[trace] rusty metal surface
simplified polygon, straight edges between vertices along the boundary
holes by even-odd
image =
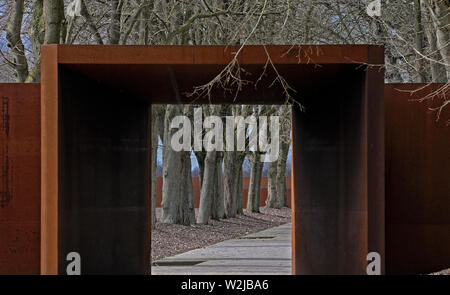
[[[267,69],[265,74],[255,88],[255,83],[264,71],[264,64],[240,65],[248,73],[242,77],[254,83],[243,84],[240,93],[235,97],[235,86],[231,87],[232,91],[225,91],[220,87],[212,87],[210,96],[188,96],[194,91],[194,87],[204,85],[212,80],[223,69],[223,65],[152,65],[140,64],[136,65],[116,64],[64,64],[59,67],[79,73],[116,91],[126,92],[135,97],[143,100],[147,100],[154,104],[181,103],[207,104],[212,103],[259,104],[285,104],[285,98],[282,94],[283,90],[279,83],[273,83],[276,78],[275,73],[271,68]],[[346,65],[338,64],[329,64],[320,68],[314,64],[282,64],[277,66],[277,71],[284,77],[290,85],[296,84],[297,98],[301,100],[301,93],[302,89],[315,86],[319,87],[323,81],[333,80]],[[179,94],[179,101],[175,99],[175,91],[171,82],[171,78],[175,78]]]
[[[376,87],[383,83],[382,75],[367,77],[368,72],[363,70],[348,70],[327,83],[322,87],[310,89],[305,103],[307,111],[303,113],[297,108],[293,108],[292,151],[292,197],[294,213],[293,240],[293,274],[365,274],[367,262],[366,255],[370,252],[369,245],[371,237],[374,233],[370,231],[370,218],[369,197],[381,200],[385,197],[380,190],[369,193],[369,188],[378,184],[385,171],[369,160],[371,153],[377,154],[377,158],[383,161],[382,146],[378,128],[369,128],[368,119],[382,115],[383,96],[377,96]],[[369,105],[381,105],[370,110]],[[369,99],[378,100],[370,104]],[[374,146],[372,151],[369,142]]]
[[[58,133],[59,127],[58,98],[59,92],[58,81],[57,49],[57,45],[47,45],[41,51],[41,152],[41,258],[41,274],[57,274],[58,258],[58,203],[59,183],[58,164],[59,143]]]
[[[58,95],[57,46],[48,46],[43,52],[43,66],[42,106],[39,100],[39,84],[0,84],[1,101],[0,150],[1,154],[0,213],[0,273],[39,273],[39,257],[42,261],[41,274],[57,273],[58,249],[58,145]],[[450,266],[450,200],[449,191],[450,159],[448,150],[450,134],[450,128],[444,124],[449,112],[442,114],[442,120],[436,122],[434,116],[426,110],[431,102],[421,103],[408,101],[412,98],[421,98],[439,85],[433,85],[420,91],[411,97],[409,92],[402,92],[395,89],[410,90],[419,88],[424,85],[389,84],[385,86],[386,118],[386,179],[385,223],[386,233],[386,273],[426,273]],[[294,112],[293,143],[292,199],[294,208],[293,225],[293,273],[306,272],[302,260],[302,236],[314,237],[314,232],[306,232],[308,219],[303,209],[308,208],[308,200],[302,197],[305,190],[301,175],[306,172],[301,167],[305,155],[302,151],[299,130],[307,130],[298,120],[304,120],[304,113]],[[378,245],[383,236],[377,224],[384,221],[379,215],[379,205],[382,199],[358,200],[350,197],[334,215],[344,228],[351,229],[345,221],[353,220],[344,208],[360,208],[363,219],[355,223],[364,226],[359,231],[356,246],[369,252],[371,245]],[[362,153],[348,158],[356,164],[355,168],[367,176],[375,174],[379,182],[377,163],[381,165],[380,155],[371,159],[370,145],[361,144]],[[374,143],[379,144],[380,122],[376,120],[378,114],[374,113],[363,120],[354,121],[361,132],[359,138],[354,132],[357,147],[361,141],[379,138]],[[304,99],[328,98],[325,92],[313,94],[310,89],[318,89],[313,78],[303,84],[299,81]],[[338,262],[339,271],[331,267],[325,268],[330,272],[353,272],[343,259]],[[328,255],[337,254],[340,248],[316,243],[317,247]],[[42,172],[42,192],[45,196],[39,211],[39,176]],[[308,226],[325,234],[330,219],[321,226]],[[368,179],[360,182],[369,192],[375,192],[369,188],[376,183]],[[42,250],[39,246],[40,212],[42,212]],[[337,77],[347,77],[338,67],[330,72]],[[347,236],[344,230],[338,231],[341,242],[345,242]],[[40,126],[39,111],[40,105],[42,109],[42,136],[39,131]],[[346,128],[341,128],[339,137],[351,134]],[[39,160],[41,136],[42,140],[42,170]],[[378,109],[380,104],[369,104],[365,107]],[[362,264],[362,255],[357,255],[356,264]],[[337,229],[331,229],[331,236],[335,235]],[[362,167],[356,168],[361,164],[357,159],[362,159]],[[220,54],[216,54],[215,58],[220,61]],[[360,190],[356,184],[354,191]],[[347,112],[354,112],[351,107]],[[368,133],[364,134],[365,127]]]
[[[40,84],[32,84],[12,83],[10,84],[0,84],[0,274],[39,274],[40,268]]]
[[[77,75],[61,70],[60,75],[60,131],[59,138],[60,196],[58,200],[59,211],[58,230],[59,241],[58,274],[65,274],[67,265],[66,257],[68,253],[75,251],[82,257],[82,274],[136,274],[149,273],[150,259],[150,243],[149,238],[151,230],[148,206],[150,202],[148,198],[149,179],[147,157],[149,150],[148,133],[150,129],[148,114],[149,106],[147,102],[130,98],[126,93],[116,93],[95,83],[87,81]]]
[[[58,63],[63,64],[167,64],[182,64],[195,65],[216,64],[227,64],[240,47],[238,46],[114,46],[89,45],[58,45]],[[274,64],[329,64],[362,63],[382,64],[384,60],[379,53],[383,51],[382,46],[364,45],[303,45],[299,46],[285,45],[267,45],[266,49]],[[238,57],[239,64],[266,64],[267,56],[263,46],[257,45],[251,46],[245,46]]]
[[[42,47],[42,197],[42,274],[58,273],[58,231],[60,225],[58,221],[58,204],[61,198],[59,189],[60,179],[58,156],[60,152],[58,129],[60,125],[58,118],[65,115],[58,112],[58,101],[64,99],[58,86],[61,70],[75,72],[83,76],[86,82],[98,82],[98,87],[127,94],[127,100],[140,100],[145,99],[152,103],[169,103],[192,102],[192,98],[180,101],[175,99],[176,95],[168,77],[174,76],[178,83],[180,92],[202,84],[217,75],[222,65],[230,60],[233,47],[221,46],[84,46],[53,46]],[[360,92],[351,94],[352,100],[355,104],[348,106],[354,111],[354,107],[360,106],[363,95],[364,76],[360,73],[354,77],[357,67],[354,63],[383,63],[382,46],[311,46],[293,47],[295,52],[288,52],[291,46],[266,46],[272,60],[277,65],[280,72],[297,92],[295,99],[323,99],[339,96],[347,92],[346,85],[355,83]],[[317,243],[317,249],[322,249],[330,257],[336,257],[343,254],[337,268],[331,265],[335,258],[320,267],[316,272],[342,273],[360,272],[367,250],[367,195],[363,194],[363,199],[356,197],[367,179],[360,179],[354,175],[348,175],[353,182],[345,186],[353,190],[347,206],[337,208],[334,216],[343,216],[341,227],[324,231],[333,236],[337,244]],[[269,72],[255,90],[254,85],[244,89],[237,100],[232,100],[233,94],[224,95],[223,91],[213,92],[213,96],[218,98],[212,103],[283,103],[282,89],[278,86],[267,88],[273,81],[274,73]],[[244,49],[238,61],[252,73],[260,73],[267,60],[264,48],[260,46],[249,46]],[[307,265],[307,261],[300,262],[301,245],[306,239],[302,238],[303,234],[314,237],[313,233],[299,231],[298,213],[295,217],[294,238],[294,265]],[[312,231],[317,225],[321,229],[325,229],[325,219],[316,216],[310,219],[313,223],[301,223],[301,229]],[[355,166],[366,164],[362,157],[347,155]],[[328,134],[335,144],[340,145],[339,140],[348,138]],[[308,96],[314,88],[324,90],[316,97]],[[366,126],[361,125],[363,121],[355,117],[357,126],[364,132]],[[350,173],[361,172],[358,168],[343,168]],[[333,185],[316,184],[317,187],[327,188],[333,191]],[[352,216],[351,206],[356,206],[359,210]],[[329,171],[326,164],[316,171]],[[295,183],[304,184],[304,181],[293,180],[292,190]],[[295,273],[308,272],[308,268],[297,272],[294,266]],[[298,194],[304,188],[297,186]],[[294,168],[302,167],[297,161]],[[356,148],[359,144],[351,144],[352,148]],[[330,129],[332,133],[342,130]],[[348,233],[339,230],[350,229]],[[343,113],[334,109],[335,114]],[[349,131],[350,140],[354,136]],[[350,234],[354,238],[350,244]],[[297,212],[301,213],[300,209],[296,207]],[[299,150],[297,145],[293,151]]]
[[[381,273],[385,274],[385,172],[385,144],[384,140],[385,124],[385,117],[384,88],[384,69],[375,67],[370,67],[366,70],[365,93],[365,107],[367,131],[365,135],[367,143],[367,168],[367,184],[368,234],[367,238],[368,247],[367,252],[376,252],[380,254],[381,262]]]
[[[402,274],[425,273],[441,270],[450,267],[450,126],[445,125],[450,116],[450,112],[447,108],[441,115],[441,119],[436,122],[436,113],[429,112],[428,108],[437,106],[442,102],[442,98],[436,97],[432,100],[420,102],[414,100],[423,98],[443,85],[405,84],[388,84],[385,88],[386,116],[386,253],[386,266],[388,274]],[[419,90],[414,93],[410,90]],[[450,93],[446,92],[447,98]]]

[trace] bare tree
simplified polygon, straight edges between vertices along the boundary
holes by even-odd
[[[13,4],[9,22],[8,23],[6,34],[7,42],[7,46],[11,49],[12,59],[9,63],[14,67],[15,71],[16,81],[19,82],[24,82],[28,76],[28,65],[25,53],[25,49],[21,39],[21,34],[22,22],[24,11],[24,0],[16,0]]]
[[[240,44],[241,46],[230,63],[206,85],[192,89],[195,94],[209,96],[214,86],[230,89],[238,95],[245,85],[241,76],[245,71],[237,61],[242,47],[252,44],[379,44],[385,45],[385,70],[387,82],[441,82],[446,84],[442,89],[448,89],[450,76],[449,44],[450,0],[425,0],[383,1],[381,17],[369,17],[366,13],[366,1],[344,0],[248,0],[188,0],[184,1],[124,0],[99,1],[95,0],[82,0],[80,15],[66,19],[63,8],[73,0],[15,0],[0,2],[0,27],[6,34],[6,42],[0,42],[3,63],[0,78],[8,81],[27,82],[38,82],[40,78],[40,45],[45,44],[65,43],[70,44],[188,44],[194,45],[211,44]],[[202,211],[198,220],[206,224],[209,218],[233,217],[242,212],[242,165],[248,151],[216,153],[195,151],[200,173]],[[168,107],[154,116],[152,131],[157,131],[163,142],[164,190],[162,222],[193,223],[193,212],[191,192],[190,152],[176,152],[168,150],[171,132],[168,128],[168,121],[176,114],[189,115],[191,109]],[[287,111],[288,106],[276,107],[281,119],[280,159],[268,166],[269,196],[266,207],[284,207],[286,199],[285,174],[290,141],[290,116]],[[259,193],[258,174],[262,169],[260,164],[253,160],[254,168],[251,210],[257,210]],[[223,115],[222,110],[231,115],[246,115],[251,112],[248,106],[220,107],[209,110],[211,114]],[[277,83],[281,84],[288,102],[292,89],[277,71]],[[444,96],[442,106],[435,109],[439,115],[445,107],[450,106],[450,100]],[[154,132],[152,152],[158,147]],[[156,171],[156,158],[152,158],[152,171]],[[268,65],[276,71],[268,56]],[[152,172],[152,184],[157,180]],[[152,191],[153,202],[157,192]]]

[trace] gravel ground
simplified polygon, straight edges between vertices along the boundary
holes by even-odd
[[[261,213],[249,213],[245,212],[244,214],[235,218],[225,219],[219,221],[211,220],[208,225],[195,225],[187,226],[171,224],[156,223],[156,229],[152,230],[152,261],[182,253],[195,249],[204,247],[248,234],[256,232],[283,224],[291,222],[291,208],[273,209],[268,209],[261,207]],[[450,275],[450,268],[437,272],[432,273],[429,275]],[[161,213],[161,209],[157,207],[156,214],[158,220]]]
[[[156,229],[152,230],[152,260],[155,260],[185,252],[194,249],[205,247],[226,240],[231,239],[287,223],[291,221],[291,208],[273,209],[268,209],[261,207],[260,209],[261,213],[246,213],[235,218],[225,219],[219,221],[211,220],[208,225],[196,225],[186,226],[174,224],[170,224],[156,223]],[[161,208],[156,208],[156,215],[158,220],[161,213]]]

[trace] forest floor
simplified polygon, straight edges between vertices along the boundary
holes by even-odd
[[[261,206],[260,213],[248,213],[244,211],[244,215],[240,215],[235,218],[223,219],[218,221],[212,220],[206,225],[194,225],[188,226],[173,224],[165,224],[157,222],[156,229],[152,229],[152,261],[182,253],[195,249],[200,248],[245,235],[291,222],[291,208],[273,209],[267,209]],[[156,208],[156,215],[158,220],[161,213],[161,208]]]

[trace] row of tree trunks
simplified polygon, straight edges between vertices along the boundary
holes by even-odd
[[[234,151],[219,152],[215,151],[194,151],[198,163],[200,184],[200,203],[198,215],[196,220],[197,224],[207,224],[210,219],[216,219],[231,218],[243,213],[242,202],[242,165],[246,157],[250,158],[251,168],[250,182],[247,198],[247,212],[259,212],[261,179],[264,165],[262,152],[236,151],[234,146]],[[170,141],[176,129],[170,129],[170,123],[175,116],[186,115],[192,119],[194,106],[183,106],[170,105],[165,107],[163,139],[163,193],[161,222],[170,223],[191,224],[195,222],[191,168],[190,156],[192,152],[176,152],[172,150]],[[280,208],[286,205],[286,188],[285,184],[286,164],[290,141],[290,119],[289,117],[281,122],[280,138],[284,138],[280,144],[280,154],[278,160],[270,164],[269,173],[269,198],[266,207]],[[202,116],[219,115],[224,119],[227,115],[244,116],[256,111],[261,115],[271,115],[276,108],[266,107],[257,108],[246,106],[210,106],[204,107]],[[280,114],[286,115],[289,111],[289,107],[281,107]],[[249,141],[249,134],[245,134],[247,146]],[[153,140],[157,142],[157,135],[153,135]],[[156,165],[156,159],[152,159],[152,165]],[[154,114],[156,120],[162,116]],[[154,130],[159,128],[153,125]],[[236,136],[237,129],[233,132]],[[153,149],[158,148],[154,144]]]

